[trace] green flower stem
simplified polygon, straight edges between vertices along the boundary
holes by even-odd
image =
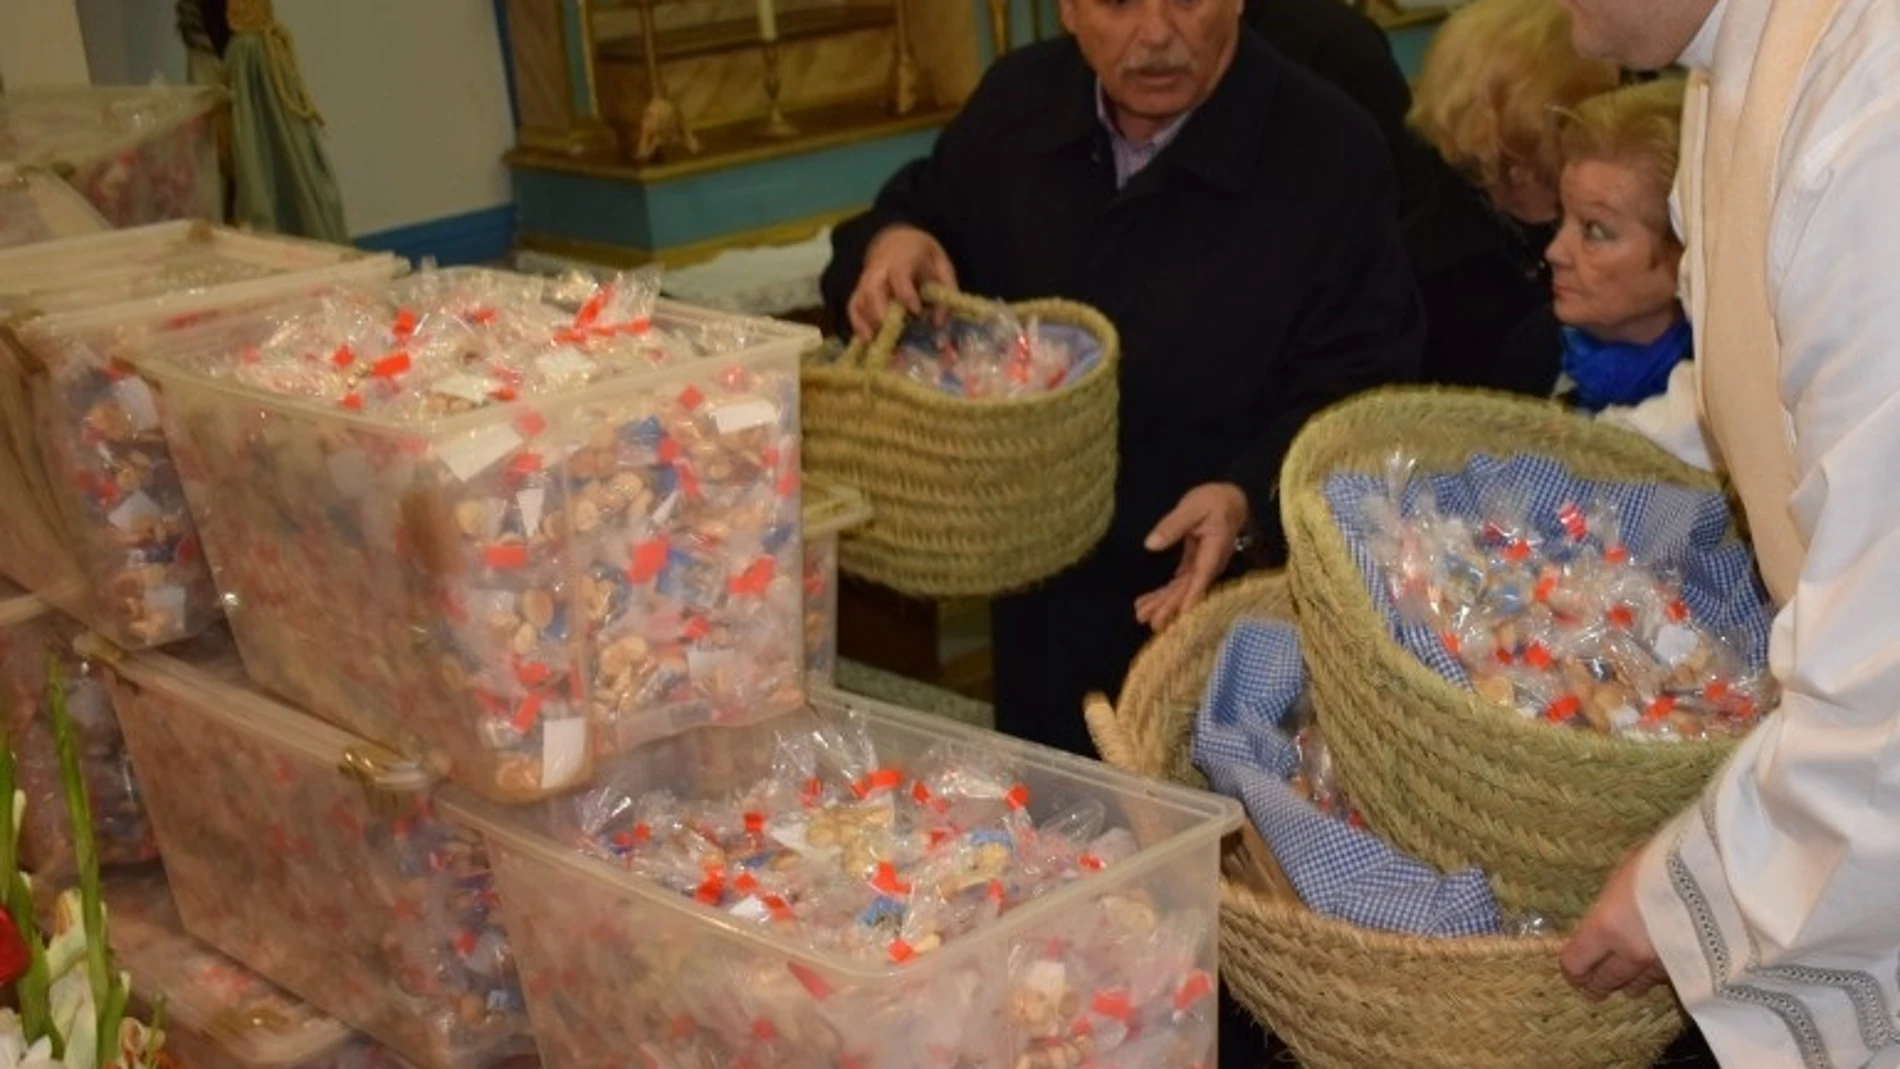
[[[12,710],[3,710],[4,720],[0,722],[0,899],[12,918],[29,955],[28,971],[15,982],[24,1037],[29,1044],[50,1037],[55,1058],[63,1056],[63,1040],[53,1025],[50,1001],[51,980],[44,947],[38,931],[31,889],[19,867],[16,802],[17,771],[7,725],[17,722]]]
[[[72,824],[81,898],[82,921],[86,939],[88,976],[96,1013],[100,1064],[109,1065],[117,1059],[120,1029],[130,995],[112,967],[107,937],[95,834],[79,756],[76,734],[67,706],[62,666],[57,657],[49,657],[48,676],[49,703],[66,801]]]

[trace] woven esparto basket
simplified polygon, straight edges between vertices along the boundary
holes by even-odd
[[[1680,1016],[1667,992],[1591,1004],[1566,985],[1557,966],[1560,937],[1432,939],[1365,929],[1307,910],[1269,861],[1254,865],[1230,864],[1222,881],[1220,947],[1223,978],[1239,1002],[1288,1045],[1306,1069],[1646,1069],[1680,1029]],[[1221,643],[1234,622],[1247,615],[1288,620],[1292,612],[1285,581],[1276,574],[1235,582],[1177,621],[1137,657],[1123,686],[1118,710],[1098,701],[1088,711],[1091,734],[1108,763],[1134,772],[1204,786],[1190,763],[1192,724]]]
[[[1119,340],[1113,326],[1095,310],[1063,300],[1032,300],[1011,306],[1019,317],[1080,327],[1100,340],[1104,352],[1095,366],[1057,391],[1016,398],[958,398],[890,370],[906,320],[903,308],[894,304],[878,336],[831,363],[807,362],[802,372],[803,457],[806,468],[860,489],[873,504],[874,520],[842,540],[840,564],[845,572],[920,598],[990,596],[1032,586],[1080,560],[1104,535],[1113,512],[1117,451]],[[988,318],[996,304],[933,286],[925,289],[926,300],[958,317]]]
[[[1579,479],[1670,484],[1721,493],[1715,477],[1674,460],[1646,440],[1546,404],[1481,392],[1415,389],[1381,390],[1338,405],[1313,419],[1292,446],[1281,477],[1282,512],[1290,549],[1289,576],[1299,611],[1314,688],[1341,781],[1368,820],[1402,849],[1447,872],[1471,864],[1485,870],[1505,908],[1567,923],[1581,917],[1616,864],[1695,798],[1732,750],[1732,742],[1640,743],[1530,722],[1441,677],[1392,638],[1324,495],[1328,477],[1342,471],[1378,473],[1395,447],[1416,456],[1421,473],[1461,469],[1473,454],[1537,454],[1560,461]]]

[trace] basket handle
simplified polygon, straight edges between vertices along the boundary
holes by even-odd
[[[1135,749],[1122,727],[1112,704],[1104,694],[1098,692],[1087,695],[1084,704],[1084,716],[1090,734],[1098,751],[1107,763],[1122,770],[1139,774],[1143,773],[1134,755]]]
[[[883,323],[877,333],[870,339],[853,339],[841,360],[843,364],[879,371],[887,369],[894,364],[899,340],[910,317],[908,310],[901,304],[893,301],[887,307]],[[982,299],[936,282],[927,282],[919,289],[924,305],[945,307],[954,312],[971,317],[990,315],[999,309],[1008,310],[1006,302]]]

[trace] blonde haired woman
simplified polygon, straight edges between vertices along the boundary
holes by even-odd
[[[1562,127],[1561,223],[1546,253],[1552,272],[1551,304],[1522,323],[1506,347],[1505,360],[1525,366],[1559,369],[1554,392],[1561,399],[1585,411],[1627,423],[1637,407],[1665,393],[1670,379],[1692,354],[1691,327],[1676,297],[1681,248],[1670,223],[1668,200],[1677,165],[1685,82],[1674,77],[1605,93],[1579,104]]]
[[[1549,298],[1542,256],[1559,214],[1560,130],[1564,114],[1588,98],[1618,87],[1622,77],[1615,65],[1584,60],[1573,50],[1565,8],[1552,0],[1477,0],[1450,15],[1428,49],[1415,90],[1409,124],[1445,164],[1424,208],[1406,224],[1408,248],[1427,311],[1429,333],[1424,370],[1427,381],[1547,394],[1555,375],[1554,361],[1539,369],[1505,363],[1502,348],[1514,329]]]
[[[1670,225],[1668,199],[1676,171],[1685,83],[1678,77],[1593,97],[1579,106],[1563,135],[1564,164],[1561,181],[1562,224],[1546,255],[1552,270],[1554,319],[1562,324],[1559,340],[1563,373],[1558,394],[1589,412],[1640,404],[1665,392],[1671,375],[1692,353],[1690,326],[1676,295],[1682,248]]]

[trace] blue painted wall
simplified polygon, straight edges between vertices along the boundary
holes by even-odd
[[[516,206],[502,206],[362,235],[354,239],[355,246],[371,251],[392,253],[417,263],[429,258],[441,266],[494,263],[504,258],[513,246],[516,232]]]

